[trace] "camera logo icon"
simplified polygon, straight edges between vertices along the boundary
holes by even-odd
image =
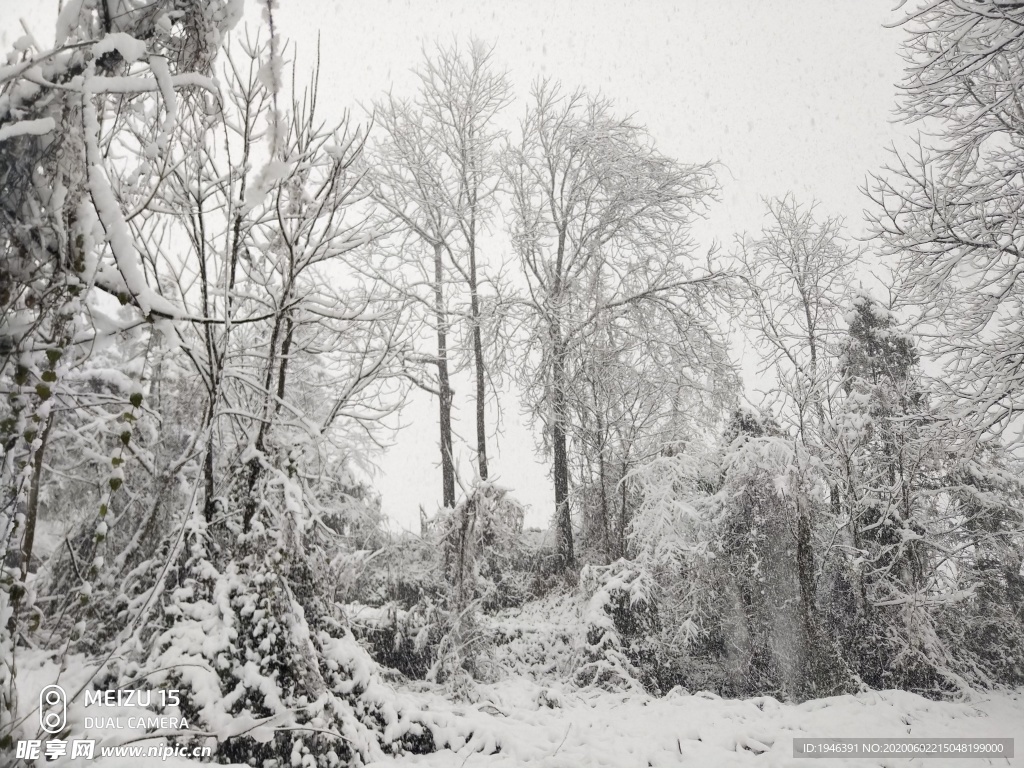
[[[63,688],[55,683],[42,689],[39,698],[39,717],[42,730],[50,734],[57,734],[65,729],[67,722],[67,697]]]

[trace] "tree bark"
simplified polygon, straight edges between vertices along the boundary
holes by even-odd
[[[438,354],[437,358],[438,374],[440,441],[443,494],[443,505],[447,508],[455,508],[455,480],[451,420],[452,396],[448,367],[447,344],[447,319],[444,301],[443,280],[442,245],[438,242],[434,247],[435,282],[434,287],[437,330]]]
[[[474,357],[476,396],[476,429],[478,473],[481,480],[488,480],[488,468],[486,442],[485,385],[485,371],[483,351],[477,276],[475,232],[475,216],[471,221],[469,246],[470,290],[473,353]]]
[[[619,474],[620,499],[619,522],[617,536],[617,558],[625,558],[627,554],[627,537],[626,533],[628,528],[630,517],[628,505],[628,492],[626,480],[629,468],[627,461],[623,461],[620,476]]]
[[[32,467],[31,485],[26,512],[26,524],[22,547],[21,577],[23,584],[27,576],[33,551],[38,512],[42,473],[44,465],[44,455],[54,419],[52,412],[47,418],[40,440],[40,445],[33,456]]]
[[[596,393],[596,387],[592,381],[596,420],[596,427],[595,431],[598,437],[598,470],[599,474],[601,529],[602,535],[602,547],[609,562],[613,561],[610,524],[610,513],[607,495],[607,473],[605,455],[605,445],[606,441],[603,420],[599,410],[598,399]]]
[[[555,499],[556,549],[561,561],[562,568],[567,571],[572,570],[575,566],[572,524],[569,503],[569,479],[566,422],[566,355],[565,342],[559,338],[557,326],[552,333],[554,339],[553,392],[552,444],[553,452],[553,475]]]
[[[215,510],[215,460],[214,453],[216,449],[214,429],[215,405],[212,395],[206,409],[205,424],[208,430],[207,437],[207,444],[204,458],[203,471],[205,495],[204,508],[204,518],[207,523],[212,521]]]
[[[47,418],[40,440],[40,445],[32,457],[31,483],[25,510],[25,531],[23,537],[20,556],[20,581],[11,587],[11,614],[8,620],[7,629],[13,635],[16,631],[21,603],[26,591],[25,586],[27,579],[33,550],[38,511],[41,478],[44,465],[43,458],[48,439],[55,416],[51,413]]]

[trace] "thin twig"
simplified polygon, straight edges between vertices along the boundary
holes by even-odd
[[[564,744],[568,736],[572,726],[572,723],[570,722],[565,734],[562,740],[556,749],[552,754],[552,757],[558,754],[559,751]]]

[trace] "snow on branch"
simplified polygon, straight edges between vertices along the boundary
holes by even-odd
[[[86,90],[93,94],[115,93],[124,94],[164,91],[158,78],[147,78],[136,76],[92,76],[86,82]],[[212,78],[196,73],[184,73],[170,77],[170,84],[176,89],[184,87],[198,87],[203,88],[215,94],[219,93],[218,88]]]
[[[146,43],[123,32],[107,34],[100,40],[93,45],[93,54],[98,57],[116,50],[128,65],[146,57]]]
[[[35,119],[23,120],[10,125],[0,127],[0,142],[16,137],[21,136],[30,135],[41,136],[51,132],[55,129],[55,119],[50,117]]]
[[[102,158],[97,141],[99,126],[95,108],[87,95],[83,100],[84,108],[85,137],[88,168],[88,189],[114,259],[121,280],[113,280],[114,284],[122,284],[126,293],[130,295],[144,315],[148,317],[155,311],[162,316],[177,317],[181,312],[164,298],[152,291],[146,282],[141,266],[141,258],[135,242],[103,167]],[[101,266],[97,275],[97,281],[111,282],[115,276]]]

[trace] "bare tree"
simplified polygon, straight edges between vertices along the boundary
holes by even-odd
[[[614,117],[609,102],[580,92],[566,95],[545,81],[534,87],[533,102],[522,125],[522,140],[507,151],[504,164],[512,195],[512,237],[527,289],[522,305],[527,339],[520,353],[522,382],[532,399],[532,413],[544,423],[552,455],[558,552],[566,569],[574,564],[573,528],[569,504],[571,405],[574,354],[586,354],[586,336],[593,327],[625,316],[628,307],[659,307],[697,334],[709,334],[707,303],[720,277],[709,265],[702,269],[688,260],[692,250],[687,227],[714,194],[715,179],[710,165],[682,165],[656,152],[646,131],[629,121]]]
[[[875,179],[868,193],[877,205],[870,213],[881,243],[892,258],[900,305],[911,311],[926,351],[940,356],[945,369],[933,384],[954,407],[947,416],[965,425],[967,448],[1007,430],[1013,440],[1020,439],[1020,415],[1024,408],[1024,256],[1021,252],[1024,183],[1020,173],[1024,124],[1021,89],[1024,84],[1024,8],[1017,2],[943,0],[926,4],[907,15],[904,25],[910,36],[903,50],[908,63],[901,114],[907,122],[926,121],[935,144],[929,147],[922,138],[913,153],[896,153],[893,165]]]
[[[472,364],[475,392],[477,469],[481,479],[488,479],[486,407],[488,374],[485,363],[481,286],[498,273],[491,258],[492,269],[486,272],[480,258],[480,236],[495,211],[495,195],[500,175],[497,146],[505,134],[495,126],[497,116],[510,100],[510,87],[504,73],[495,71],[491,52],[475,39],[470,41],[468,53],[462,54],[457,48],[439,49],[434,59],[428,59],[420,75],[424,115],[433,129],[434,139],[444,153],[457,180],[456,199],[448,202],[460,235],[458,242],[450,242],[446,248],[452,266],[469,292],[470,301],[467,321],[470,329]]]
[[[140,217],[134,225],[153,284],[160,286],[168,298],[201,319],[176,332],[187,359],[207,389],[204,470],[207,521],[213,518],[216,500],[232,485],[223,479],[223,470],[234,461],[243,464],[244,529],[248,530],[262,505],[261,484],[269,468],[296,460],[287,454],[303,444],[315,444],[336,456],[372,432],[401,401],[382,395],[387,378],[396,374],[405,332],[401,307],[382,286],[365,285],[355,265],[357,252],[374,239],[355,166],[362,152],[363,134],[346,119],[333,129],[324,128],[318,113],[318,71],[304,93],[294,95],[283,112],[272,118],[274,96],[259,73],[262,62],[273,54],[269,45],[249,41],[244,53],[228,52],[225,70],[224,137],[213,136],[204,110],[198,111],[190,125],[194,138],[174,154],[175,165],[157,197],[163,204],[155,214]],[[169,250],[168,243],[183,239],[189,247]],[[264,166],[252,174],[252,162],[267,157]],[[265,130],[274,120],[276,133]]]
[[[498,177],[496,146],[503,134],[495,125],[496,117],[509,101],[509,86],[504,74],[494,70],[490,51],[474,39],[465,54],[456,47],[438,49],[417,72],[420,82],[420,92],[409,101],[390,96],[375,106],[375,120],[383,138],[374,144],[367,177],[373,199],[388,212],[392,225],[401,231],[398,260],[387,260],[374,274],[381,280],[401,286],[416,303],[427,311],[436,334],[437,353],[427,359],[436,369],[436,388],[426,387],[438,396],[443,502],[447,508],[455,506],[455,473],[452,424],[453,393],[450,380],[461,354],[453,339],[462,322],[468,326],[475,391],[477,470],[482,479],[488,478],[486,412],[487,381],[483,332],[482,290],[488,275],[480,255],[481,234],[493,214]],[[416,249],[425,248],[433,271],[426,271]],[[468,308],[464,308],[463,297],[468,293]]]
[[[835,365],[844,306],[860,252],[844,238],[842,218],[827,217],[820,221],[815,212],[816,205],[802,206],[789,196],[767,202],[767,222],[758,237],[739,238],[736,256],[737,270],[746,287],[742,320],[762,358],[761,373],[771,373],[785,401],[780,404],[782,413],[791,418],[805,442],[820,443],[828,429],[829,404],[836,387]]]
[[[629,555],[627,535],[641,500],[634,471],[657,456],[674,453],[699,440],[709,424],[718,423],[738,388],[717,338],[698,329],[662,304],[638,303],[605,315],[581,336],[581,344],[572,356],[570,392],[571,429],[570,444],[578,474],[578,508],[582,515],[583,546],[610,561]]]

